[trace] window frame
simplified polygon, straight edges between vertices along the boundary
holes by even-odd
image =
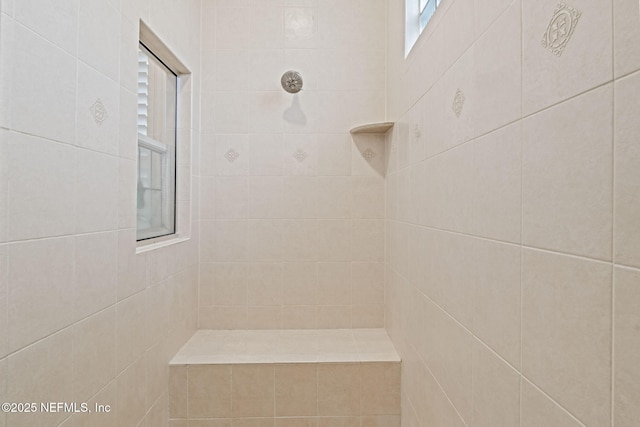
[[[405,0],[405,58],[407,58],[420,36],[437,13],[437,11],[443,0]],[[430,8],[430,4],[434,5],[430,12],[426,12]]]
[[[136,242],[143,242],[175,235],[177,231],[177,187],[178,119],[179,75],[140,40],[139,45],[139,50],[151,59],[152,57],[156,59],[160,66],[175,79],[175,92],[172,106],[166,106],[166,109],[172,108],[174,112],[173,123],[171,132],[174,143],[172,147],[147,135],[140,132],[140,124],[138,123],[137,143],[138,153],[138,166],[137,170],[138,182],[140,182],[140,151],[141,147],[155,153],[161,154],[162,172],[160,189],[162,196],[161,216],[163,220],[159,228],[149,229],[143,234],[136,224]],[[137,194],[137,200],[140,201],[140,194]],[[136,193],[140,191],[139,185]],[[138,91],[138,98],[141,92]]]
[[[180,155],[192,153],[192,99],[194,91],[192,74],[190,70],[156,34],[151,29],[143,20],[139,20],[139,36],[136,51],[140,43],[164,65],[176,75],[176,89],[175,158],[175,171],[174,220],[175,226],[174,233],[142,240],[136,240],[136,253],[142,253],[189,240],[191,236],[192,188],[191,164],[192,160],[190,156],[182,156]],[[136,151],[138,147],[137,128],[136,124]],[[137,176],[137,162],[136,164],[136,178]],[[136,74],[138,69],[136,65]],[[136,116],[138,112],[136,107]]]

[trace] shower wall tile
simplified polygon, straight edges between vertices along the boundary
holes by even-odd
[[[75,215],[75,232],[80,233],[93,232],[107,230],[116,230],[118,223],[118,186],[113,183],[118,183],[119,165],[118,158],[86,150],[77,150],[75,158],[75,165],[76,181],[75,188],[76,192]]]
[[[69,234],[74,231],[75,181],[75,158],[78,152],[71,146],[15,132],[7,132],[4,146],[6,150],[3,154],[6,158],[6,168],[8,190],[7,237],[9,241]]]
[[[522,379],[521,398],[522,409],[521,422],[521,427],[534,427],[542,425],[556,427],[578,427],[583,425],[571,415],[541,391],[525,379]]]
[[[569,13],[556,16],[557,2],[552,0],[522,3],[522,43],[523,47],[522,70],[523,114],[528,115],[588,90],[612,79],[613,57],[612,2],[603,2],[595,0],[566,4],[577,13]],[[545,48],[543,42],[548,36],[550,47]],[[559,24],[557,31],[554,23]],[[556,31],[560,32],[556,40]]]
[[[75,55],[78,41],[78,0],[66,0],[59,2],[52,2],[43,0],[32,2],[17,2],[14,16],[15,20],[74,56]]]
[[[14,33],[15,21],[4,13],[0,13],[0,44],[3,54],[0,58],[0,73],[2,77],[0,84],[0,127],[9,129],[11,126],[12,103],[13,71],[13,67],[15,51],[14,44]]]
[[[250,45],[250,10],[237,7],[218,7],[216,11],[215,32],[215,47],[218,49],[247,49]]]
[[[78,21],[78,59],[94,68],[116,82],[119,80],[120,36],[120,15],[118,9],[111,3],[98,0],[88,0],[80,2]],[[111,36],[106,37],[107,33]]]
[[[215,188],[215,219],[246,219],[248,211],[248,185],[246,177],[220,177],[216,179]]]
[[[523,78],[521,31],[521,0],[516,0],[509,7],[476,42],[475,47],[476,78],[475,82],[477,99],[476,106],[476,118],[475,129],[476,135],[482,135],[520,118],[521,114]]]
[[[124,371],[119,374],[116,380],[116,386],[117,423],[119,425],[137,425],[143,418],[145,414],[145,392],[146,384],[144,358],[139,358]]]
[[[636,120],[638,109],[637,103],[634,99],[634,92],[640,89],[640,74],[637,73],[617,81],[615,85],[615,126],[614,130],[615,174],[614,180],[615,208],[615,239],[614,258],[616,262],[627,265],[640,266],[640,227],[637,220],[640,210],[640,203],[637,197],[640,178],[639,168],[640,162],[640,149],[637,142],[640,129]]]
[[[74,402],[73,385],[73,338],[71,330],[63,330],[17,352],[8,357],[7,396],[11,401],[22,402]],[[7,413],[7,425],[29,425],[38,426],[57,425],[69,415],[62,412],[56,413],[46,413],[41,416],[30,413]]]
[[[515,367],[520,367],[521,329],[521,249],[517,246],[476,239],[474,243],[474,250],[473,332],[493,350]]]
[[[215,117],[215,121],[204,122],[209,124],[203,127],[203,131],[210,131],[215,130],[216,133],[226,134],[245,133],[248,131],[249,121],[249,96],[247,92],[239,91],[237,88],[234,92],[217,92],[213,101],[214,107],[213,111],[209,111]],[[210,130],[209,126],[213,127]]]
[[[511,0],[493,0],[489,1],[477,0],[474,3],[474,10],[475,34],[477,38],[488,29],[493,22],[501,16],[511,3]]]
[[[249,173],[252,177],[263,176],[278,176],[283,175],[283,137],[279,134],[249,134]],[[261,178],[252,178],[260,182]]]
[[[119,142],[119,156],[127,159],[134,160],[137,158],[137,93],[121,87],[119,101],[119,106],[118,110],[120,115],[119,120],[120,127],[118,136]]]
[[[113,306],[103,311],[89,317],[73,326],[73,370],[74,374],[73,397],[79,401],[86,401],[116,377],[116,311]]]
[[[318,140],[318,175],[329,175],[333,176],[338,175],[351,175],[351,143],[351,138],[345,134],[322,134]]]
[[[0,398],[3,402],[7,400],[6,398],[7,394],[7,379],[8,375],[7,370],[7,360],[8,359],[4,358],[0,360]],[[6,427],[6,415],[4,412],[0,417],[0,426]]]
[[[524,249],[523,253],[522,314],[522,372],[585,424],[605,425],[610,421],[611,347],[611,321],[612,269],[610,264],[539,251]],[[574,387],[580,388],[580,393],[572,392]]]
[[[613,13],[614,61],[614,75],[617,78],[640,69],[640,49],[639,45],[640,37],[640,29],[637,24],[637,18],[640,13],[640,5],[632,0],[614,0],[613,5]]]
[[[7,245],[0,245],[0,271],[3,273],[0,273],[0,307],[4,309],[4,314],[0,316],[0,357],[4,358],[8,353],[8,284],[8,278],[7,274],[8,268],[8,260]],[[2,390],[1,385],[0,390]]]
[[[120,36],[119,81],[122,88],[131,91],[137,91],[137,71],[138,57],[139,35],[138,21],[134,19],[129,19],[121,15],[120,24]],[[131,2],[134,3],[140,0],[136,0]]]
[[[13,50],[11,100],[11,125],[14,130],[67,143],[75,142],[76,59],[72,56],[23,26],[16,23],[14,27],[14,40],[20,40],[20,49]]]
[[[637,331],[640,326],[640,318],[637,308],[640,301],[640,271],[622,268],[616,268],[614,273],[615,299],[614,320],[616,327],[614,339],[615,344],[614,353],[615,374],[614,383],[614,421],[616,426],[625,427],[633,425],[640,416],[640,409],[636,403],[640,397],[640,391],[637,384],[640,379],[640,369],[634,359],[640,349],[640,341]]]
[[[118,137],[120,128],[119,121],[119,90],[116,82],[82,63],[78,63],[77,122],[76,140],[79,146],[104,153],[114,155],[119,153],[119,141]]]
[[[38,240],[8,245],[8,303],[9,351],[13,352],[52,333],[68,326],[75,320],[73,316],[73,283],[74,239],[70,237]]]
[[[116,302],[117,281],[118,237],[117,232],[105,232],[107,233],[88,234],[75,237],[74,298],[74,315],[75,319],[81,319],[111,305]]]
[[[132,363],[142,355],[146,349],[145,342],[145,318],[146,292],[139,292],[130,297],[121,301],[116,307],[116,371],[119,373],[123,371]]]
[[[212,173],[206,175],[213,175],[215,174],[223,176],[230,175],[246,175],[249,167],[250,157],[248,147],[248,139],[247,135],[241,134],[224,134],[220,135],[216,135],[215,142],[215,158],[208,158],[202,160],[215,166]]]
[[[247,50],[224,49],[215,50],[215,70],[213,73],[215,83],[213,87],[213,91],[235,91],[245,87],[249,79],[249,56]]]
[[[522,142],[521,127],[519,123],[508,126],[474,141],[474,163],[473,216],[473,234],[504,241],[516,243],[520,242],[522,197],[522,165],[521,161],[522,151]]]
[[[519,394],[521,378],[519,373],[505,363],[497,356],[479,342],[475,340],[473,350],[473,425],[483,427],[502,425],[508,425],[513,426],[520,425],[520,398]]]
[[[522,242],[527,245],[606,260],[611,260],[612,224],[611,200],[612,196],[612,86],[606,86],[523,120],[523,167],[522,190],[523,211]],[[580,126],[567,126],[568,123],[580,123]]]

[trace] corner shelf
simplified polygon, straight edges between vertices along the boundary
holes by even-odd
[[[384,134],[390,129],[394,126],[394,122],[384,122],[378,123],[368,124],[356,127],[350,130],[350,134]]]

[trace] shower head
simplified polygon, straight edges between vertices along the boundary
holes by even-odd
[[[296,71],[289,70],[282,75],[281,80],[281,84],[284,90],[289,93],[296,93],[302,90],[303,82],[302,76]]]

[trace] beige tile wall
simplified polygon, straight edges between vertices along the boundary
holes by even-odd
[[[172,365],[170,371],[170,427],[182,426],[185,421],[192,425],[262,426],[371,427],[400,427],[400,364],[396,362],[349,363],[247,364],[219,365]]]
[[[112,406],[109,414],[1,414],[0,426],[167,426],[168,414],[168,361],[195,330],[197,321],[198,247],[198,163],[189,159],[199,153],[200,1],[169,3],[152,0],[126,1],[75,0],[18,2],[2,0],[0,30],[0,398],[2,402],[87,402]],[[192,240],[136,255],[135,228],[137,43],[139,19],[144,19],[194,72],[185,91],[192,95],[182,108],[191,111],[191,120],[180,122],[180,136],[186,140],[179,157],[180,166],[186,173],[179,191],[181,209],[193,207]],[[108,118],[98,125],[90,108],[99,98],[106,108]],[[181,26],[190,32],[175,30]]]
[[[380,139],[363,138],[352,140],[349,130],[356,126],[385,119],[385,0],[368,1],[365,9],[357,2],[271,0],[267,2],[204,0],[202,62],[203,66],[201,186],[201,271],[199,321],[200,328],[226,329],[383,327],[384,321],[383,267],[384,249],[384,142]],[[280,86],[280,76],[289,69],[301,72],[305,88],[296,95],[287,94]],[[361,154],[370,148],[375,156],[367,163]]]
[[[386,327],[403,359],[402,425],[467,426],[629,426],[637,424],[640,393],[637,364],[638,295],[640,272],[640,235],[638,94],[640,90],[640,43],[639,6],[636,0],[576,0],[565,4],[581,13],[565,49],[557,56],[541,43],[559,2],[553,1],[492,0],[486,1],[445,0],[406,59],[403,54],[404,1],[388,2],[388,118],[397,124],[387,136],[386,274],[385,291]],[[457,116],[453,103],[458,92],[465,98]],[[476,24],[461,27],[471,16]]]

